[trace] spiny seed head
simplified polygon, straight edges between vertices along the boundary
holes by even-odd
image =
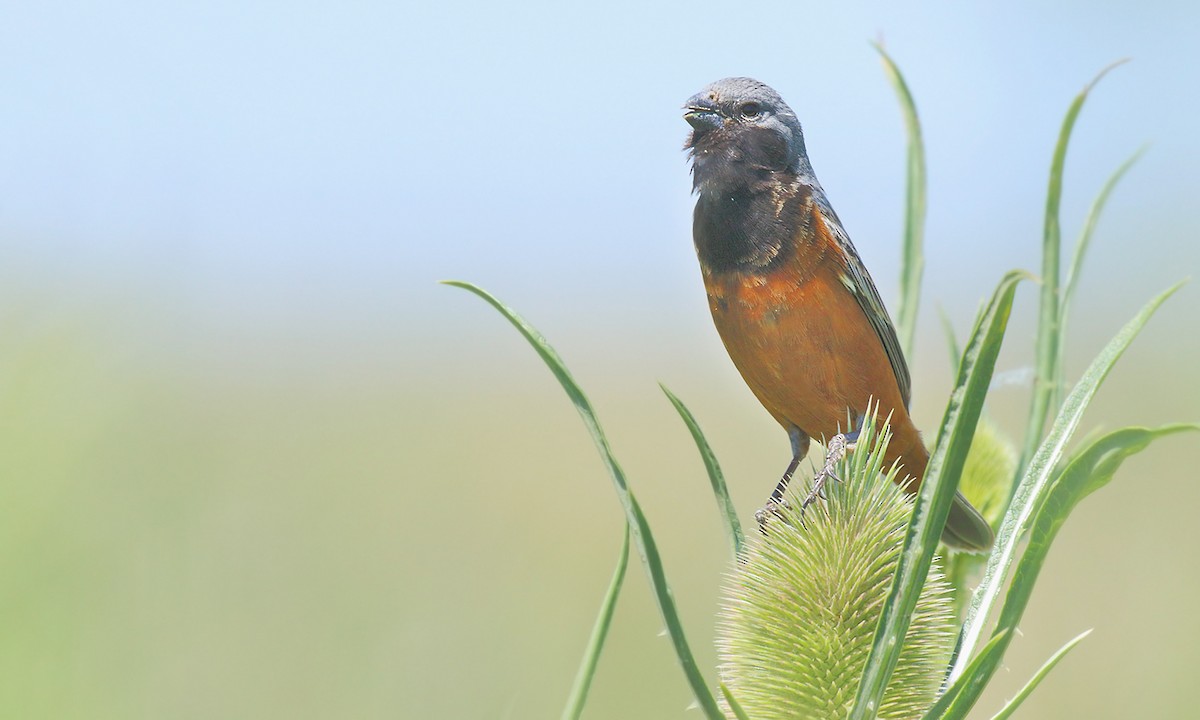
[[[796,483],[779,515],[768,520],[766,536],[753,543],[726,583],[717,636],[722,678],[749,717],[759,720],[790,718],[844,718],[852,705],[896,568],[912,503],[892,481],[896,471],[880,471],[888,434],[886,423],[877,435],[870,421],[863,428],[856,450],[840,463],[837,474],[844,482],[827,484],[828,500],[811,505],[801,518],[798,509],[807,489]],[[918,718],[936,698],[956,635],[951,589],[942,576],[940,560],[935,560],[909,628],[901,655],[877,717],[884,718]]]

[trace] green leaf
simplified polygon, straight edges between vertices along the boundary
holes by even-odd
[[[1157,308],[1180,286],[1176,285],[1149,302],[1135,318],[1125,325],[1099,354],[1067,397],[1050,431],[1030,463],[1014,495],[998,533],[995,548],[989,559],[984,577],[972,600],[962,632],[958,655],[951,668],[950,679],[955,680],[960,675],[979,640],[990,612],[999,599],[1008,570],[1012,563],[1025,530],[1029,528],[1036,509],[1042,506],[1051,473],[1061,457],[1089,402],[1108,373]],[[1026,585],[1018,585],[1015,579],[1004,607],[1020,600],[1022,594],[1027,598],[1032,589],[1032,580]],[[1025,567],[1040,567],[1039,551],[1031,541],[1020,563]],[[999,627],[1015,627],[1015,620],[1010,624],[1002,621]]]
[[[995,424],[984,414],[977,425],[959,485],[959,490],[993,528],[998,526],[1005,510],[1015,472],[1016,450]],[[961,622],[971,598],[971,593],[981,574],[986,559],[984,555],[958,552],[951,555],[947,563],[947,573],[955,590],[956,611]]]
[[[1097,439],[1071,457],[1052,487],[1047,509],[1052,511],[1054,502],[1068,500],[1075,504],[1111,481],[1124,459],[1147,448],[1151,442],[1162,437],[1182,432],[1200,431],[1200,424],[1176,423],[1161,426],[1157,428],[1129,427],[1115,431]],[[1049,533],[1050,525],[1044,528]]]
[[[744,537],[736,511],[729,494],[725,479],[715,455],[691,412],[687,408],[666,386],[660,383],[661,388],[675,408],[688,428],[696,444],[704,463],[721,515],[727,536],[731,544],[733,554],[735,561],[743,553]]]
[[[913,347],[924,262],[923,255],[923,242],[926,211],[926,175],[925,154],[920,124],[913,98],[905,80],[898,67],[880,44],[874,44],[882,59],[888,78],[897,94],[904,120],[907,138],[906,195],[905,227],[901,261],[900,299],[897,305],[896,328],[904,355],[911,360],[913,356]]]
[[[939,720],[944,717],[957,699],[977,675],[976,671],[978,667],[986,663],[998,662],[1003,651],[1000,646],[1008,631],[1006,631],[998,634],[985,644],[978,655],[967,667],[967,672],[955,682],[950,684],[938,700],[925,714],[922,720]]]
[[[1004,708],[994,716],[992,720],[1007,720],[1024,701],[1067,653],[1092,632],[1090,629],[1073,638],[1049,659],[1043,665],[1038,671],[1014,698],[1008,702]]]
[[[878,626],[850,720],[861,720],[875,717],[901,651],[903,639],[937,547],[969,449],[1003,339],[1018,282],[1029,276],[1021,271],[1012,271],[1002,279],[991,300],[978,319],[960,365],[957,385],[950,398],[924,480],[918,493],[896,574]]]
[[[1090,207],[1085,223],[1076,246],[1070,269],[1067,274],[1062,299],[1061,315],[1065,318],[1076,288],[1082,265],[1100,216],[1111,194],[1121,179],[1144,154],[1148,147],[1143,146],[1114,171],[1100,191]]]
[[[630,539],[629,524],[625,523],[622,544],[615,570],[601,607],[562,716],[563,720],[577,720],[581,717],[596,669],[612,620],[616,604],[623,582],[628,562]]]
[[[738,720],[749,720],[749,717],[736,700],[725,683],[720,683],[719,688],[723,697]]]
[[[1043,254],[1039,316],[1035,350],[1035,380],[1026,437],[1018,468],[1023,470],[1041,439],[1051,408],[1051,398],[1055,394],[1054,384],[1059,377],[1061,354],[1060,314],[1059,309],[1061,245],[1060,207],[1065,161],[1070,138],[1077,118],[1092,88],[1111,70],[1126,61],[1122,60],[1103,69],[1075,98],[1069,108],[1062,124],[1051,166],[1045,211],[1043,238]]]
[[[1085,223],[1076,246],[1071,265],[1066,276],[1059,312],[1059,326],[1061,335],[1065,338],[1069,308],[1078,283],[1081,269],[1097,223],[1110,195],[1119,181],[1145,152],[1144,146],[1121,165],[1109,178],[1097,196],[1089,210]],[[1065,362],[1058,362],[1058,374],[1053,384],[1050,402],[1050,407],[1058,407],[1061,402],[1061,396],[1065,386]]]
[[[679,661],[699,705],[710,720],[725,720],[718,703],[706,684],[688,644],[649,524],[628,484],[623,471],[616,460],[590,403],[569,372],[561,359],[541,334],[516,313],[487,292],[472,284],[459,281],[444,281],[449,285],[470,291],[489,303],[514,325],[545,362],[577,409],[594,442],[613,483],[624,510],[636,546],[650,581],[653,593]]]
[[[950,367],[957,368],[961,361],[962,354],[953,325],[944,308],[939,304],[937,308],[946,342],[950,360]]]

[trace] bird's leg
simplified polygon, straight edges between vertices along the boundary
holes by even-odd
[[[833,472],[836,466],[845,456],[847,452],[853,450],[861,433],[865,417],[859,417],[854,430],[846,433],[838,433],[828,440],[825,460],[822,467],[814,477],[812,488],[810,492],[801,503],[801,513],[818,498],[825,498],[824,488],[826,483],[829,479],[839,482],[843,481]]]
[[[791,427],[788,432],[793,454],[792,458],[783,475],[770,495],[769,502],[780,504],[784,503],[783,496],[801,460],[807,455],[810,444],[810,437],[796,427]]]
[[[754,513],[761,531],[765,532],[765,525],[771,515],[778,515],[780,507],[786,505],[783,496],[800,462],[807,454],[810,443],[810,437],[798,428],[793,426],[788,431],[793,453],[792,459],[771,494],[765,506]]]

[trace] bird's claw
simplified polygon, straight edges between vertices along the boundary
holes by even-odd
[[[784,500],[777,500],[771,497],[764,506],[755,512],[755,518],[761,533],[766,536],[766,529],[767,523],[773,518],[783,519],[784,515],[784,510],[790,507],[788,503]]]
[[[826,500],[825,487],[826,482],[831,475],[822,470],[814,478],[812,488],[801,504],[801,515],[811,505],[819,499]]]
[[[801,504],[801,517],[806,509],[818,499],[826,500],[825,485],[830,480],[840,483],[844,481],[835,472],[836,465],[844,458],[847,451],[851,446],[845,435],[839,434],[830,439],[823,467],[814,476],[811,490]]]

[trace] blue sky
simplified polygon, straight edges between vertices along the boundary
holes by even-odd
[[[903,180],[901,119],[869,40],[882,38],[909,78],[925,125],[930,175],[927,297],[972,308],[1006,267],[1036,267],[1046,172],[1058,124],[1071,97],[1096,71],[1117,58],[1134,57],[1101,85],[1083,115],[1069,161],[1063,225],[1070,239],[1102,178],[1145,142],[1154,144],[1110,205],[1089,272],[1095,299],[1128,316],[1147,293],[1197,269],[1200,136],[1195,131],[1200,82],[1200,6],[1190,2],[949,4],[916,8],[887,3],[690,3],[673,7],[635,3],[320,3],[23,3],[6,8],[0,27],[0,77],[7,97],[0,118],[0,246],[12,287],[88,300],[92,293],[165,308],[166,324],[235,341],[249,333],[320,347],[327,341],[368,344],[377,336],[435,338],[448,327],[479,328],[434,282],[447,276],[478,280],[520,307],[537,310],[558,331],[701,329],[705,323],[690,238],[690,197],[679,105],[703,84],[724,75],[751,74],[777,87],[802,118],[814,166],[887,299],[894,295]],[[1128,301],[1117,303],[1104,285],[1120,279],[1129,286]]]

